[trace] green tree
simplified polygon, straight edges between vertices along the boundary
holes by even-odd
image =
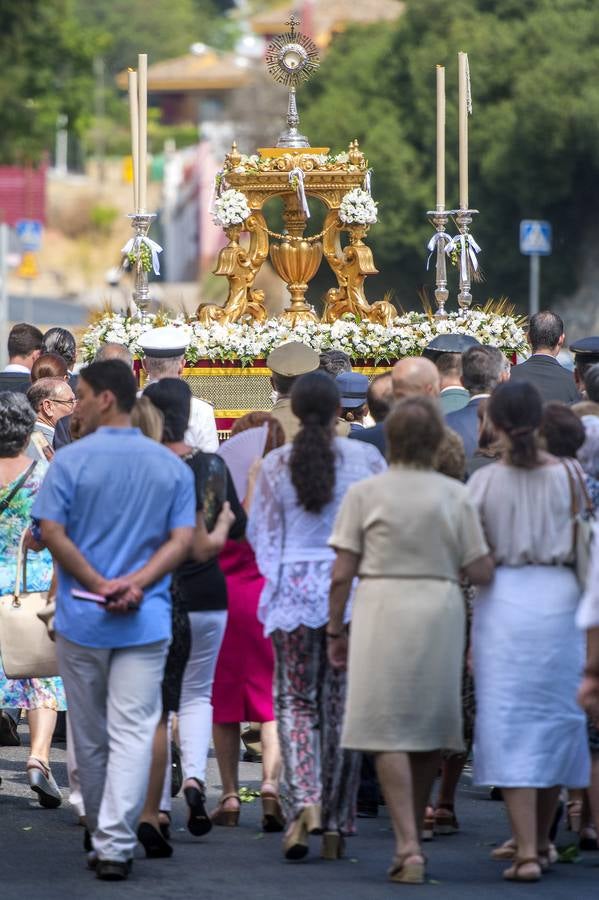
[[[435,64],[447,66],[447,204],[457,206],[457,50],[468,50],[472,77],[473,115],[470,120],[470,202],[481,211],[472,228],[485,253],[480,256],[487,283],[474,289],[477,300],[506,293],[516,302],[526,296],[527,266],[518,249],[518,225],[520,218],[548,218],[554,225],[555,253],[544,266],[545,303],[574,287],[581,268],[580,243],[595,224],[599,171],[599,88],[596,78],[599,61],[599,6],[592,0],[472,0],[421,0],[410,2],[395,26],[350,29],[335,41],[315,79],[300,94],[303,127],[313,144],[341,146],[357,136],[374,169],[373,190],[380,203],[380,223],[372,229],[372,241],[383,275],[378,281],[394,289],[402,303],[413,304],[418,289],[424,282],[432,293],[434,274],[425,272],[426,242],[432,231],[424,213],[435,204]]]
[[[0,58],[3,64],[0,76],[0,161],[7,163],[38,162],[52,146],[59,114],[68,116],[70,130],[77,136],[86,126],[91,104],[92,84],[92,56],[98,44],[97,35],[79,27],[73,15],[72,0],[19,0],[19,3],[0,4]]]

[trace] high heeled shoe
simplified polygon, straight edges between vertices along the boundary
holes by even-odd
[[[337,860],[343,858],[345,850],[345,843],[343,835],[338,831],[324,831],[322,836],[321,851],[321,858],[327,860]]]
[[[188,786],[184,788],[183,792],[189,811],[187,826],[191,834],[195,836],[202,836],[208,833],[212,828],[212,820],[208,815],[205,808],[205,801],[206,801],[204,784],[198,778],[193,778],[197,786]]]
[[[62,797],[59,789],[48,766],[40,760],[32,756],[27,760],[26,770],[29,783],[31,790],[37,794],[39,803],[43,808],[56,808],[60,806],[62,802]]]
[[[144,848],[146,857],[150,859],[157,858],[170,858],[173,853],[173,848],[165,839],[159,830],[147,822],[141,822],[138,827],[137,832],[137,837],[139,842]]]
[[[237,793],[233,792],[231,793],[223,794],[219,801],[217,806],[211,814],[211,819],[214,825],[218,826],[233,827],[238,826],[240,814],[240,799]],[[237,800],[238,805],[236,809],[225,808],[224,804],[228,801],[233,799]]]
[[[304,858],[308,853],[308,830],[306,825],[304,811],[302,811],[292,824],[285,834],[283,841],[283,850],[285,858],[289,860],[296,861]]]
[[[261,790],[262,814],[262,831],[268,833],[280,832],[284,830],[285,824],[285,819],[278,795],[273,791]]]
[[[418,851],[414,851],[395,856],[387,873],[390,880],[397,883],[412,884],[423,884],[425,880],[426,866],[426,857]],[[422,862],[414,862],[408,863],[407,860],[415,857],[421,857]]]

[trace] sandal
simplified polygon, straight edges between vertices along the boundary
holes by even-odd
[[[490,855],[492,859],[499,860],[511,860],[515,858],[517,850],[515,839],[510,838],[498,847],[492,850]]]
[[[457,833],[459,830],[459,824],[455,814],[453,805],[447,804],[439,804],[434,813],[434,833],[440,835],[448,835]]]
[[[59,789],[52,775],[50,768],[40,760],[32,756],[27,760],[26,770],[31,790],[35,792],[38,796],[39,804],[45,808],[56,808],[60,806],[62,802],[62,797]]]
[[[502,873],[505,880],[526,883],[539,882],[542,872],[541,865],[538,857],[531,857],[523,858],[515,857],[513,865]],[[526,874],[521,872],[522,867],[533,864],[536,868],[535,872]]]
[[[234,827],[238,826],[240,814],[240,799],[237,793],[233,792],[222,795],[215,810],[211,814],[211,819],[214,825],[229,827]],[[236,800],[238,805],[236,809],[225,808],[224,804],[230,800]]]
[[[580,828],[579,835],[579,849],[585,851],[596,851],[598,848],[597,832],[593,825],[585,825]]]
[[[543,873],[548,872],[552,865],[558,861],[559,855],[554,843],[549,843],[547,847],[548,848],[540,849],[538,851],[539,864]]]
[[[202,836],[208,833],[212,828],[212,821],[206,812],[205,803],[206,799],[204,783],[196,778],[190,778],[189,781],[194,781],[197,787],[191,786],[185,787],[183,791],[185,799],[189,809],[189,813],[187,825],[188,829],[193,836]]]
[[[418,851],[413,851],[394,856],[392,864],[387,873],[389,878],[392,882],[410,884],[423,884],[425,881],[426,857]],[[414,862],[408,863],[407,860],[420,857],[423,862]]]
[[[280,832],[284,830],[285,824],[285,819],[278,794],[274,790],[264,789],[261,790],[262,813],[262,831],[268,833]]]

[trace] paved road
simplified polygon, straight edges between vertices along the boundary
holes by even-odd
[[[113,884],[99,882],[85,868],[81,832],[66,801],[59,810],[43,810],[32,801],[23,770],[27,754],[25,749],[0,748],[0,774],[4,780],[0,793],[0,899],[5,900],[95,900],[99,898],[143,900],[222,900],[233,897],[250,900],[383,900],[408,895],[427,900],[496,900],[526,895],[527,900],[592,900],[599,896],[599,853],[587,853],[578,865],[558,865],[537,885],[511,885],[501,881],[502,864],[488,859],[491,847],[507,835],[502,803],[488,801],[485,792],[471,788],[466,777],[461,790],[459,811],[463,829],[460,835],[437,839],[428,845],[430,883],[418,888],[389,884],[384,875],[393,848],[386,810],[376,820],[359,820],[360,834],[349,840],[346,860],[328,863],[318,858],[318,838],[313,838],[313,851],[307,861],[293,865],[282,860],[279,835],[263,835],[259,830],[259,804],[244,804],[239,829],[216,828],[205,838],[193,839],[185,829],[185,803],[179,798],[175,799],[174,822],[175,855],[168,861],[136,860],[129,882]],[[63,744],[53,752],[55,774],[61,787],[66,785]],[[241,764],[242,781],[249,787],[258,787],[259,769],[257,765]],[[209,760],[209,794],[212,801],[220,792],[215,761]],[[568,844],[571,836],[562,830],[557,843]]]
[[[75,301],[63,300],[34,296],[30,297],[13,295],[9,297],[9,321],[14,322],[27,321],[36,325],[46,325],[53,324],[65,327],[84,324],[88,321],[89,310]]]

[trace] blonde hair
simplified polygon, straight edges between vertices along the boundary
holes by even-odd
[[[162,442],[164,422],[164,418],[161,411],[153,404],[147,396],[141,396],[136,401],[131,413],[131,422],[134,427],[139,427],[142,433],[146,436],[157,442]]]

